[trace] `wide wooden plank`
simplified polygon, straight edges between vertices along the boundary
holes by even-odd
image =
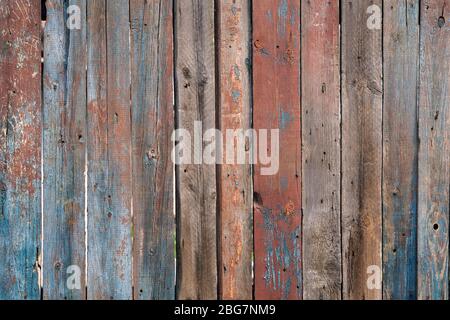
[[[237,157],[233,159],[224,151],[223,158],[223,165],[219,165],[218,186],[220,221],[220,241],[219,290],[221,299],[252,299],[253,295],[252,262],[253,242],[252,227],[252,184],[251,167],[249,161],[238,163]],[[218,77],[220,93],[219,108],[219,126],[225,143],[222,151],[231,150],[237,153],[240,148],[245,151],[245,141],[238,138],[229,139],[227,132],[234,132],[239,135],[248,130],[251,125],[251,114],[250,110],[251,96],[249,64],[250,58],[250,0],[225,0],[218,2],[218,55],[219,62]]]
[[[418,137],[417,119],[417,96],[419,41],[419,0],[410,0],[402,2],[394,0],[384,0],[384,87],[383,130],[383,299],[415,299],[417,287],[417,170]]]
[[[255,272],[255,299],[302,299],[301,214],[301,165],[300,52],[300,0],[263,0],[253,7],[253,94],[254,98],[253,121],[255,130],[279,129],[279,170],[270,175],[263,175],[260,168],[267,166],[259,163],[255,166],[254,180],[255,208],[254,212]],[[261,140],[256,147],[261,148]]]
[[[203,134],[209,129],[214,129],[216,124],[214,21],[214,1],[192,0],[194,1],[176,1],[175,15],[176,99],[176,108],[177,128],[188,132],[191,137],[180,136],[178,142],[186,146],[181,157],[177,156],[182,163],[176,167],[177,235],[177,298],[182,299],[217,299],[217,278],[216,203],[217,199],[216,178],[216,166],[204,164],[201,158],[203,145],[202,140]],[[194,145],[198,151],[194,153]],[[197,128],[198,135],[193,131]]]
[[[382,193],[381,189],[382,167],[382,52],[382,28],[368,28],[369,14],[374,19],[381,18],[382,0],[363,0],[357,1],[347,0],[342,2],[342,166],[342,219],[343,299],[381,299],[382,237]],[[373,283],[368,286],[368,277],[378,271],[378,281],[374,278]]]
[[[130,44],[129,7],[128,2],[117,0],[89,0],[88,5],[88,151],[88,231],[88,287],[87,294],[89,299],[132,299],[132,256],[131,175],[131,119],[130,96]]]
[[[39,276],[40,272],[41,246],[41,115],[41,69],[40,2],[36,0],[22,0],[14,1],[0,0],[0,162],[0,299],[5,300],[40,299]]]
[[[419,147],[418,216],[418,299],[448,299],[448,295],[449,215],[450,155],[450,21],[450,4],[448,0],[425,0],[421,1],[420,78],[419,115],[419,135],[420,143]]]
[[[43,141],[43,170],[44,174],[43,195],[43,243],[44,247],[43,272],[44,299],[85,299],[85,293],[85,177],[86,105],[86,1],[80,0],[67,1],[51,0],[46,2],[47,8],[47,20],[44,37],[44,73],[43,88],[44,92]],[[80,8],[81,28],[69,30],[66,24],[68,18],[67,11],[69,5],[76,5]],[[79,282],[76,278],[68,285],[67,278],[74,274],[74,269],[79,275]]]
[[[175,259],[174,246],[175,224],[173,188],[174,170],[171,158],[172,147],[171,136],[174,129],[173,94],[173,40],[172,0],[156,1],[130,0],[131,31],[131,44],[132,62],[131,66],[132,128],[133,201],[134,244],[133,249],[133,278],[135,299],[175,299]]]
[[[340,126],[339,25],[339,1],[302,1],[301,11],[302,31],[301,41],[302,89],[302,164],[303,252],[303,295],[305,299],[341,299],[341,244],[340,221]]]

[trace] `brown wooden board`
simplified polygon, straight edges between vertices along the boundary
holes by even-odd
[[[341,299],[341,265],[340,198],[340,171],[341,167],[340,156],[340,104],[339,5],[339,1],[302,1],[301,10],[302,32],[301,38],[302,94],[302,168],[303,252],[303,299]]]
[[[130,81],[129,4],[120,0],[88,0],[88,7],[88,126],[88,184],[87,188],[88,200],[88,225],[87,229],[88,237],[88,286],[87,295],[89,299],[122,300],[132,298],[132,262],[131,167],[131,127]]]
[[[220,220],[220,241],[219,286],[221,299],[253,299],[252,261],[253,242],[252,227],[252,183],[251,166],[248,160],[241,163],[238,159],[239,155],[249,155],[249,148],[245,149],[245,134],[251,126],[251,114],[250,105],[251,101],[250,72],[249,66],[250,62],[250,0],[224,0],[217,3],[218,20],[216,24],[218,28],[218,85],[220,92],[218,113],[219,125],[223,139],[222,158],[223,164],[219,166],[218,183],[218,189]],[[230,139],[230,132],[237,134]],[[234,157],[229,154],[229,150],[233,151]]]
[[[175,142],[180,149],[175,149],[176,158],[183,163],[176,166],[177,235],[177,299],[217,299],[217,243],[216,234],[217,212],[216,166],[203,163],[203,134],[209,129],[214,129],[216,124],[215,66],[214,1],[193,0],[195,1],[176,1],[175,14],[175,86],[177,129],[181,130]],[[197,151],[194,155],[194,147]]]
[[[381,277],[382,259],[382,199],[381,195],[382,159],[382,105],[383,101],[382,66],[382,0],[364,0],[356,1],[346,0],[341,3],[342,21],[342,198],[342,227],[343,299],[381,299],[382,289]],[[372,21],[379,16],[379,27]],[[374,276],[370,281],[369,276]]]

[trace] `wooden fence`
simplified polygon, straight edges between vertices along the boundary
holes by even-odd
[[[0,1],[0,299],[448,299],[450,152],[450,0],[444,0],[108,0],[46,0],[46,11],[38,0]],[[193,134],[198,127],[205,136],[207,129],[279,129],[279,144],[268,146],[272,154],[279,148],[279,170],[273,175],[261,175],[262,164],[173,164],[173,129],[184,129]],[[253,150],[245,140],[247,155]]]

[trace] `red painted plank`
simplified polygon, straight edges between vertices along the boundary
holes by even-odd
[[[39,276],[39,262],[41,251],[40,237],[41,233],[41,70],[40,0],[20,0],[14,1],[0,0],[0,299],[40,299]]]
[[[255,269],[255,299],[302,299],[301,238],[301,118],[300,95],[300,1],[296,0],[264,0],[253,6],[253,51],[254,129],[258,130],[279,128],[279,171],[273,175],[262,175],[261,168],[265,166],[260,164],[255,166],[254,181],[255,206],[254,213]],[[261,141],[258,141],[258,150],[261,146]]]

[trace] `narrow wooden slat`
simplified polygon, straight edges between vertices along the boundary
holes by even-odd
[[[417,93],[419,38],[419,0],[402,1],[390,0],[384,0],[384,69],[383,150],[383,299],[415,299],[417,287],[417,166],[418,141],[417,130]]]
[[[173,98],[173,87],[172,0],[156,1],[130,0],[132,71],[132,138],[134,243],[133,256],[134,298],[139,299],[175,299],[175,258],[174,247],[175,221],[173,200],[173,165],[171,161],[172,142],[171,137],[174,127]]]
[[[253,295],[252,262],[253,240],[252,231],[252,188],[251,167],[248,161],[246,164],[230,163],[226,161],[227,157],[224,151],[224,164],[220,166],[218,178],[219,194],[220,230],[220,258],[219,273],[220,299],[252,299]],[[226,0],[217,2],[218,19],[217,23],[219,36],[218,42],[219,68],[218,73],[220,94],[219,107],[219,126],[225,142],[223,150],[237,150],[243,146],[236,145],[234,141],[227,138],[227,131],[241,130],[241,134],[251,127],[250,109],[251,95],[249,66],[250,56],[250,0]]]
[[[418,206],[418,299],[448,299],[448,295],[449,215],[450,155],[450,9],[450,4],[448,0],[425,0],[421,1],[420,80],[419,115],[419,174],[418,191],[419,195]]]
[[[89,299],[132,299],[132,261],[131,174],[131,125],[130,96],[129,7],[128,2],[117,0],[88,0],[88,157],[88,288],[87,293]]]
[[[175,16],[176,32],[175,37],[176,77],[176,106],[177,128],[189,132],[191,141],[183,141],[191,151],[191,163],[176,166],[177,236],[177,298],[182,299],[217,299],[216,206],[217,195],[216,186],[216,170],[215,165],[197,164],[202,161],[194,161],[194,139],[202,139],[202,135],[206,130],[215,128],[216,123],[215,100],[214,12],[214,1],[192,0],[194,1],[176,1]],[[195,120],[201,125],[198,136],[194,134]],[[190,151],[183,149],[186,155]]]
[[[339,1],[302,1],[301,11],[302,31],[301,43],[302,87],[302,162],[303,254],[303,295],[305,299],[341,299],[341,245],[340,222],[340,126],[339,27]]]
[[[86,24],[86,1],[80,0],[69,1],[51,0],[46,2],[47,8],[47,20],[44,37],[44,73],[43,88],[44,92],[43,143],[43,165],[44,179],[43,202],[44,246],[43,275],[44,299],[85,299],[85,176],[86,102]],[[68,30],[66,23],[68,18],[67,11],[69,5],[76,5],[80,8],[81,20],[81,29]],[[76,266],[81,271],[80,275],[79,288],[69,287],[66,282],[72,271],[69,266]]]
[[[381,282],[382,254],[382,193],[381,188],[382,164],[382,29],[369,29],[367,22],[369,18],[368,9],[371,6],[379,9],[370,10],[372,17],[381,19],[382,0],[365,0],[355,1],[347,0],[342,2],[342,166],[342,217],[343,299],[382,299]],[[379,281],[368,286],[368,278],[374,270],[378,271]]]
[[[0,299],[14,300],[29,299],[35,300],[40,298],[39,280],[41,247],[41,151],[41,65],[40,2],[36,0],[22,0],[14,1],[0,0],[0,179]]]
[[[255,208],[254,212],[255,256],[255,299],[302,299],[301,217],[301,165],[300,52],[300,0],[294,0],[262,0],[253,6],[253,93],[254,97],[253,118],[255,130],[279,128],[280,132],[279,151],[279,171],[274,175],[262,175],[260,163],[255,166],[254,180]],[[256,146],[261,147],[261,142]]]

